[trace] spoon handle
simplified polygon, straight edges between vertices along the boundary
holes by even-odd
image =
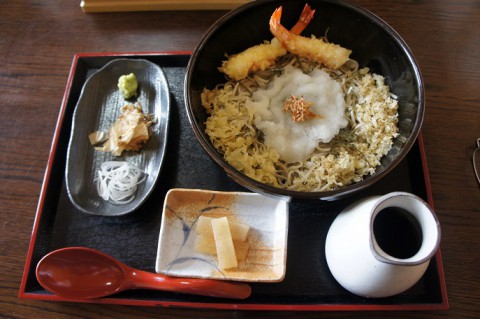
[[[130,273],[130,280],[132,284],[132,288],[160,290],[215,297],[238,299],[245,299],[249,297],[251,293],[251,288],[249,284],[226,281],[206,279],[188,278],[181,278],[173,277],[142,271],[132,269]]]

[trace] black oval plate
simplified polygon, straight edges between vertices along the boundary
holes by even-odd
[[[78,209],[89,214],[105,216],[119,216],[132,212],[144,202],[150,194],[156,182],[164,159],[166,146],[170,107],[170,98],[167,80],[161,68],[157,65],[146,60],[134,59],[118,59],[109,63],[95,73],[91,75],[83,87],[73,115],[72,129],[68,147],[66,169],[66,185],[69,198]],[[125,152],[117,158],[108,152],[96,151],[89,141],[88,135],[93,132],[101,130],[106,132],[119,116],[124,105],[137,102],[141,103],[144,114],[154,114],[157,123],[151,126],[152,135],[142,150],[138,152]],[[95,176],[101,164],[106,161],[125,161],[135,164],[147,174],[146,180],[139,185],[134,199],[130,203],[119,205],[103,200],[98,194],[95,182]],[[139,86],[135,101],[124,99],[117,86],[119,76],[134,73],[137,78]]]

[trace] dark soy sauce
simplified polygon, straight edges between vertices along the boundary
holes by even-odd
[[[380,211],[375,218],[373,224],[373,233],[379,246],[384,252],[393,257],[401,259],[406,259],[415,255],[419,250],[421,246],[423,237],[420,225],[410,212],[398,207],[388,207]]]

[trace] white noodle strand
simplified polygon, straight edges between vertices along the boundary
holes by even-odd
[[[102,163],[96,179],[96,184],[99,195],[106,201],[110,201],[115,204],[126,204],[130,202],[134,199],[138,184],[146,180],[146,174],[140,169],[134,165],[127,162],[117,161],[108,161],[103,163]]]

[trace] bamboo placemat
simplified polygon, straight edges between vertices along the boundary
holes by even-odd
[[[168,10],[230,10],[253,0],[83,0],[80,5],[83,11],[88,13],[99,12],[109,12],[132,11],[145,11]]]

